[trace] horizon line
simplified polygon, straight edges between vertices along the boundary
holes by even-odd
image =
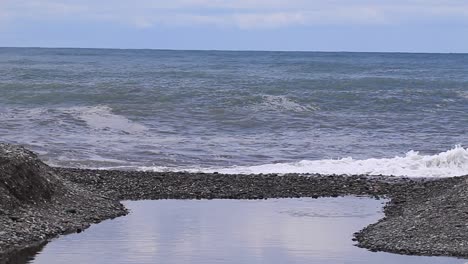
[[[468,52],[428,52],[420,51],[422,52],[414,51],[354,51],[340,50],[336,51],[330,50],[271,50],[249,49],[184,49],[158,48],[124,48],[86,47],[73,47],[59,46],[55,47],[35,46],[0,46],[0,49],[8,48],[27,49],[79,49],[112,50],[143,50],[166,51],[203,51],[226,52],[297,52],[324,53],[388,53],[411,54],[448,54],[461,55],[468,54]]]

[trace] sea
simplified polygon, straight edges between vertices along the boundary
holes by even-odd
[[[0,141],[22,145],[36,152],[47,163],[53,166],[106,169],[161,171],[216,172],[232,174],[275,173],[359,174],[420,177],[448,177],[468,174],[468,54],[363,53],[327,52],[209,51],[47,48],[0,48]]]

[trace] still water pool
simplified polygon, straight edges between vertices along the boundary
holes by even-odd
[[[380,263],[465,263],[465,260],[442,257],[421,257],[372,252],[356,247],[352,241],[353,233],[374,222],[383,216],[382,207],[384,202],[367,198],[353,197],[340,198],[247,200],[168,200],[123,202],[131,211],[130,215],[94,225],[83,233],[64,236],[49,243],[38,253],[27,262],[32,264],[73,263],[200,263],[267,263],[271,264],[298,263]]]

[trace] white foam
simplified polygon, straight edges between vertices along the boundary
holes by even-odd
[[[13,121],[30,123],[33,120],[50,120],[62,124],[67,121],[61,114],[70,114],[73,118],[84,121],[89,128],[97,130],[109,129],[123,131],[129,133],[141,132],[147,130],[146,126],[130,120],[124,116],[113,113],[113,109],[111,107],[104,105],[100,105],[98,106],[63,107],[61,108],[42,108],[44,107],[28,109],[9,109],[0,113],[1,120],[9,121]]]
[[[179,170],[194,172],[216,172],[227,174],[242,174],[277,173],[281,174],[294,173],[344,174],[351,175],[361,174],[376,175],[386,175],[416,177],[447,177],[468,175],[468,148],[464,148],[460,146],[457,146],[447,151],[434,155],[421,155],[416,151],[410,151],[403,157],[386,158],[378,159],[374,158],[362,160],[357,160],[350,157],[341,159],[309,160],[303,160],[298,162],[269,164],[254,166],[242,166],[214,169],[202,169],[198,168],[180,169]],[[174,170],[174,168],[162,167],[141,167],[140,170],[164,171]]]
[[[86,122],[86,123],[90,128],[99,130],[106,129],[118,130],[123,131],[129,133],[141,132],[147,129],[144,125],[139,124],[130,120],[124,116],[120,115],[114,114],[109,106],[102,105],[98,106],[80,107],[75,107],[60,109],[62,111],[73,115],[73,116]]]
[[[468,91],[459,91],[458,93],[460,97],[467,99],[468,99]]]
[[[319,109],[317,106],[309,105],[302,105],[294,100],[290,99],[285,96],[264,95],[260,104],[255,107],[257,109],[263,111],[283,111],[302,112],[306,112],[315,111]]]

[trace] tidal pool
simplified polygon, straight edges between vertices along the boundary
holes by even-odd
[[[123,203],[132,211],[129,215],[95,225],[81,233],[63,236],[51,242],[27,262],[37,264],[65,263],[69,264],[80,263],[178,263],[197,263],[201,264],[214,263],[267,263],[271,264],[300,263],[370,263],[425,263],[466,263],[462,259],[442,257],[423,257],[371,252],[354,246],[353,233],[383,217],[382,207],[384,202],[367,198],[353,197],[340,197],[342,198],[246,200],[181,200],[129,201]]]

